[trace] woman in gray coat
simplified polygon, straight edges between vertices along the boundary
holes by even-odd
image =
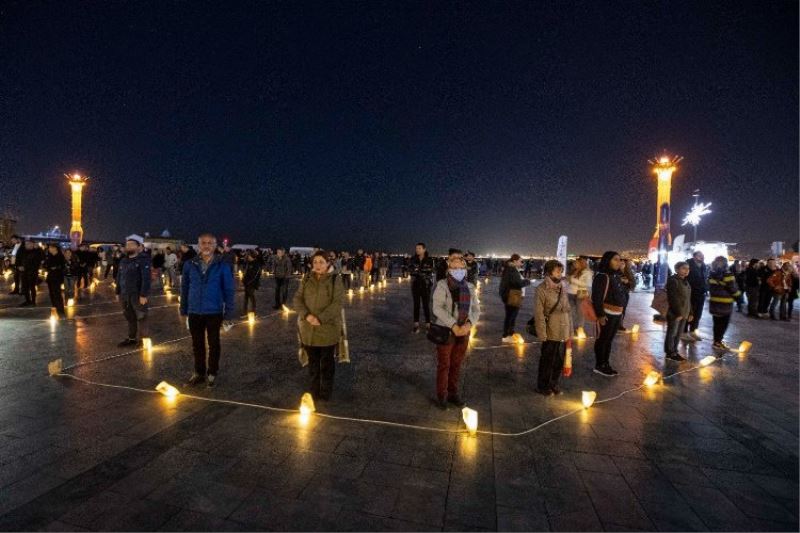
[[[563,367],[566,350],[566,341],[572,336],[572,321],[567,289],[562,281],[563,265],[557,260],[548,260],[544,266],[544,279],[537,288],[534,309],[536,335],[542,342],[542,352],[538,369],[537,392],[546,396],[560,394],[558,383]]]

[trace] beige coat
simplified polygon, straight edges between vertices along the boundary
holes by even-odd
[[[302,280],[299,288],[294,297],[293,305],[298,314],[299,330],[301,342],[306,346],[329,346],[336,345],[340,340],[342,329],[342,304],[344,289],[341,280],[337,275],[333,283],[331,274],[324,274],[318,280],[315,274],[311,273]],[[318,318],[321,324],[313,327],[305,318],[310,313]]]
[[[546,278],[537,288],[534,303],[534,309],[536,336],[541,340],[558,341],[565,341],[571,337],[572,327],[570,308],[566,287],[561,283],[557,284]],[[561,290],[561,295],[559,300],[559,290]]]

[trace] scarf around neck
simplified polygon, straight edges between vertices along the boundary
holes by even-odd
[[[463,325],[466,323],[471,303],[471,298],[468,284],[466,278],[460,282],[454,279],[452,276],[448,275],[447,280],[448,288],[452,291],[458,290],[458,295],[459,295],[457,304],[458,310],[458,316],[457,321],[458,325]]]

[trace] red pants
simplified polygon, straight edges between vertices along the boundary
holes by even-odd
[[[460,377],[460,369],[467,350],[469,339],[468,335],[461,337],[454,337],[455,341],[451,344],[437,345],[437,354],[438,358],[437,373],[437,395],[439,399],[445,399],[449,396],[455,396],[458,392],[458,385]]]

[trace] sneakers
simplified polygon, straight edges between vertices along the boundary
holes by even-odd
[[[214,388],[215,386],[215,375],[211,374],[208,374],[206,381],[207,381],[207,388]]]
[[[418,333],[420,329],[419,327],[419,323],[414,323],[414,324],[412,328],[412,333]]]
[[[133,346],[137,345],[137,340],[135,339],[126,338],[126,339],[119,343],[118,344],[117,346],[121,348],[124,347]]]
[[[504,336],[506,337],[502,337],[502,343],[515,343],[515,338],[514,340],[513,336]]]
[[[731,351],[730,347],[728,347],[725,343],[720,341],[721,342],[717,342],[713,343],[712,347],[717,350],[724,351]]]
[[[466,404],[466,402],[458,395],[454,395],[456,396],[452,396],[448,397],[447,402],[451,403],[460,408],[463,408]]]
[[[593,371],[593,372],[601,375],[607,377],[613,377],[617,374],[615,370],[614,372],[609,365],[605,367],[595,367]]]
[[[186,385],[191,386],[195,386],[205,381],[204,377],[197,373],[193,373],[192,375],[187,382]]]
[[[683,341],[692,343],[697,342],[697,339],[689,333],[685,333],[680,336],[680,339]]]
[[[671,354],[667,354],[666,357],[668,359],[679,362],[686,361],[686,358],[681,355],[678,353],[673,353]]]
[[[703,339],[695,329],[694,331],[690,332],[690,336],[692,337],[697,341],[702,341]]]

